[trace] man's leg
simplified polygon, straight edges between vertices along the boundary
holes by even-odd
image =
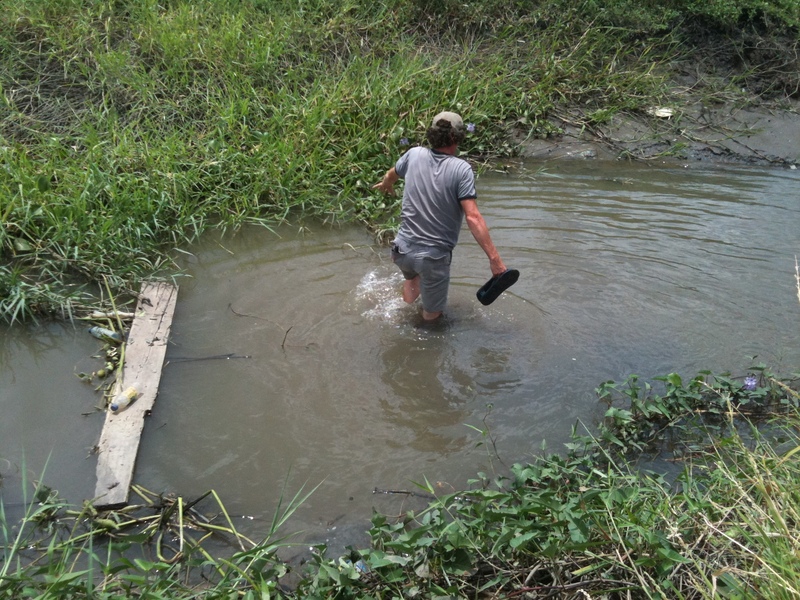
[[[422,314],[423,320],[428,321],[432,321],[438,319],[443,313],[442,311],[430,313],[423,308]]]
[[[420,277],[418,275],[412,279],[408,279],[404,280],[403,293],[403,300],[409,304],[413,303],[420,295]]]
[[[421,269],[422,279],[420,284],[423,307],[422,316],[425,321],[432,321],[437,319],[442,315],[447,302],[450,276],[450,270],[451,254],[438,259],[424,258]]]
[[[406,253],[400,253],[396,246],[392,248],[391,255],[393,262],[399,267],[405,278],[404,280],[402,296],[404,301],[409,304],[413,303],[420,295],[421,291],[420,282],[420,277],[418,271],[416,270],[418,266],[414,256]]]

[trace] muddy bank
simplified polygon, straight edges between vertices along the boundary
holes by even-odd
[[[710,107],[689,98],[683,105],[676,102],[657,107],[647,113],[633,114],[619,113],[602,125],[591,124],[583,113],[577,109],[554,116],[550,120],[562,133],[543,139],[522,139],[521,153],[524,157],[546,159],[626,159],[653,162],[726,163],[774,166],[795,169],[800,162],[800,102],[794,100],[772,101],[742,107],[727,105]]]
[[[795,168],[800,164],[800,62],[797,39],[743,32],[735,36],[710,29],[701,28],[687,33],[692,49],[681,60],[674,63],[661,103],[635,112],[617,112],[605,121],[596,119],[597,107],[564,109],[549,116],[551,123],[559,133],[546,139],[519,139],[522,155],[530,158],[627,159],[653,162],[726,163]]]

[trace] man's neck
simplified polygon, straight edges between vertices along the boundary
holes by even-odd
[[[434,148],[433,150],[437,152],[451,155],[455,155],[457,151],[457,144],[454,144],[446,147]]]

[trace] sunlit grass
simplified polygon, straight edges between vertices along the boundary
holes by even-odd
[[[358,221],[377,232],[396,225],[397,206],[369,189],[402,150],[400,138],[421,144],[429,115],[444,106],[460,110],[477,128],[463,151],[485,157],[515,152],[510,133],[542,135],[555,130],[547,115],[567,103],[616,110],[633,109],[665,91],[658,63],[675,55],[674,43],[668,36],[639,46],[626,43],[629,30],[604,27],[580,31],[581,18],[568,22],[553,8],[524,15],[499,4],[475,10],[463,24],[431,21],[415,4],[400,1],[357,9],[320,2],[306,6],[260,2],[88,3],[67,1],[5,2],[0,3],[0,87],[2,102],[0,193],[0,253],[30,287],[50,285],[50,301],[27,305],[19,280],[0,272],[0,286],[16,299],[1,314],[8,321],[58,308],[60,291],[71,277],[91,284],[107,277],[118,293],[135,288],[137,279],[168,271],[170,250],[187,245],[210,227],[234,228],[246,223],[275,224],[291,214],[320,219]]]

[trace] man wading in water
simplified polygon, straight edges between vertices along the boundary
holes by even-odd
[[[413,303],[421,294],[424,320],[431,321],[440,317],[447,303],[452,252],[457,242],[464,216],[472,234],[489,259],[492,276],[498,277],[506,272],[506,268],[495,247],[484,219],[478,209],[474,174],[470,165],[456,156],[458,145],[464,140],[466,132],[461,116],[452,112],[442,112],[434,117],[432,125],[427,131],[427,139],[432,149],[417,146],[407,151],[373,188],[389,195],[395,195],[394,184],[401,178],[405,180],[401,214],[401,224],[391,250],[392,259],[405,276],[403,295],[404,302]]]

